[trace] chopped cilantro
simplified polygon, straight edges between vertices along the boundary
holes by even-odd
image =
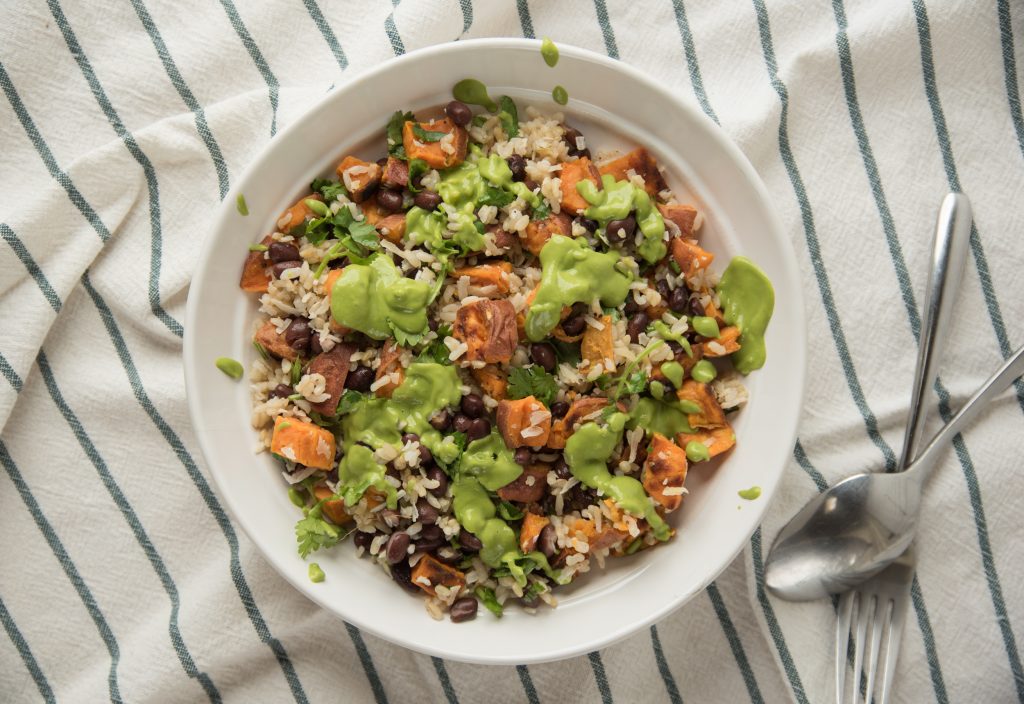
[[[329,203],[337,199],[339,195],[347,195],[347,190],[341,182],[335,180],[318,178],[313,180],[310,187],[312,191],[320,193],[323,197],[325,202]]]
[[[300,359],[296,358],[292,364],[290,372],[290,378],[293,386],[300,382],[302,373],[302,364]]]
[[[474,591],[478,599],[487,609],[500,618],[503,614],[503,607],[498,601],[493,589],[483,586],[477,586]]]
[[[493,205],[499,207],[507,206],[515,200],[516,196],[512,193],[499,188],[488,186],[483,195],[478,201],[478,206],[489,205]]]
[[[509,96],[502,96],[498,101],[500,109],[499,118],[502,124],[504,130],[508,138],[513,138],[518,136],[519,132],[518,111],[514,102]]]
[[[417,123],[415,123],[412,128],[413,135],[420,141],[423,142],[432,143],[437,142],[444,138],[449,133],[442,131],[432,131],[424,129]]]
[[[547,202],[543,202],[531,211],[531,220],[536,221],[547,219],[550,215],[550,209],[546,203]]]
[[[380,248],[380,241],[375,227],[366,220],[354,221],[349,225],[349,234],[354,242],[369,249],[376,249]]]
[[[560,363],[567,363],[574,366],[582,360],[579,344],[575,343],[569,343],[553,339],[548,341],[555,348],[556,357]]]
[[[352,412],[361,403],[365,395],[358,391],[351,389],[346,389],[340,397],[336,413],[339,416]]]
[[[397,344],[403,347],[409,347],[414,346],[420,343],[424,337],[424,333],[414,334],[410,334],[394,325],[389,319],[388,322],[389,326]]]
[[[514,505],[507,501],[501,501],[498,506],[497,511],[499,515],[502,518],[507,521],[513,521],[523,518],[524,514],[521,510],[517,509]]]
[[[409,167],[407,181],[407,187],[410,192],[417,193],[422,190],[415,185],[415,180],[427,173],[431,169],[428,163],[421,159],[415,158],[408,161]]]
[[[403,140],[403,127],[405,122],[415,120],[414,115],[410,112],[403,112],[399,110],[395,112],[389,120],[386,129],[388,153],[393,156],[400,159],[406,160],[407,156],[405,152]]]
[[[342,536],[337,527],[329,523],[312,510],[308,515],[296,523],[295,529],[299,555],[304,558],[319,549],[332,547],[338,543]]]
[[[253,346],[264,360],[269,360],[270,356],[264,346],[260,342],[253,341]]]
[[[520,399],[532,395],[547,406],[551,405],[557,395],[558,386],[554,377],[539,366],[535,365],[527,368],[521,367],[512,368],[509,377],[508,395],[512,399]]]
[[[648,382],[646,374],[640,369],[630,374],[620,381],[620,392],[628,394],[642,393],[647,386]]]

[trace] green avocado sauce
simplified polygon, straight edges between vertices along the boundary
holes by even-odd
[[[523,471],[522,466],[516,463],[512,452],[506,445],[501,435],[494,430],[492,433],[484,438],[472,441],[466,448],[459,463],[459,475],[475,477],[484,488],[493,491],[505,486],[519,477]]]
[[[559,323],[562,308],[578,302],[591,303],[596,296],[604,307],[617,307],[624,302],[633,279],[632,273],[618,269],[620,255],[616,252],[602,253],[589,249],[585,240],[575,240],[562,235],[555,235],[549,239],[541,251],[542,278],[534,301],[530,307],[525,322],[526,333],[530,340],[539,341],[548,335]]]
[[[681,388],[685,372],[682,365],[675,361],[670,361],[662,364],[660,368],[661,372],[672,384],[676,389]]]
[[[585,211],[586,217],[597,221],[602,231],[611,220],[620,220],[628,216],[635,208],[637,224],[644,237],[637,250],[641,257],[646,261],[652,263],[662,259],[668,251],[664,240],[665,228],[664,219],[644,189],[638,187],[627,181],[616,181],[612,175],[606,173],[602,178],[601,190],[590,180],[581,180],[576,185],[577,191],[590,205]]]
[[[713,364],[707,360],[702,359],[695,364],[691,370],[690,375],[696,381],[703,383],[708,383],[715,379],[717,375],[717,370]]]
[[[239,194],[236,199],[236,208],[240,215],[244,216],[248,216],[249,214],[245,198],[243,194]]]
[[[684,350],[689,357],[693,356],[692,348],[688,340],[680,333],[673,333],[666,323],[660,320],[652,322],[653,332],[659,337],[666,341],[673,341],[679,344]]]
[[[739,343],[742,348],[731,355],[734,367],[744,375],[762,367],[767,359],[764,336],[774,308],[774,292],[770,280],[753,262],[743,257],[734,257],[722,275],[717,289],[723,309],[723,317],[728,324],[737,326],[740,331]]]
[[[691,441],[686,444],[685,451],[686,455],[689,461],[694,462],[706,461],[710,459],[710,454],[706,445],[699,441]]]
[[[654,380],[649,383],[648,389],[652,397],[660,401],[664,396],[666,389],[664,385],[660,381]]]
[[[719,338],[720,332],[717,322],[714,318],[705,316],[694,316],[690,322],[692,328],[700,335],[707,338]]]
[[[609,427],[602,427],[593,422],[585,423],[567,440],[564,454],[573,476],[586,486],[600,491],[614,500],[619,507],[635,516],[643,516],[649,523],[655,536],[665,542],[670,536],[671,532],[668,526],[657,512],[653,503],[640,482],[632,477],[614,476],[608,471],[607,462],[621,436],[622,426],[626,419],[624,414],[616,413],[609,418]]]
[[[481,81],[474,79],[468,78],[460,81],[453,86],[452,94],[455,99],[467,104],[481,106],[492,112],[497,112],[498,106],[489,96],[486,86]]]
[[[566,89],[560,85],[556,85],[552,91],[552,98],[558,105],[566,105],[569,97]]]
[[[553,41],[550,38],[544,37],[541,47],[541,54],[545,62],[549,67],[553,67],[558,63],[559,57],[559,50]]]
[[[672,438],[679,433],[693,433],[692,429],[688,422],[687,415],[688,409],[683,408],[680,402],[673,402],[669,400],[659,400],[645,397],[640,398],[630,413],[627,425],[631,430],[639,426],[649,433],[658,433],[668,438]]]
[[[745,500],[752,501],[758,499],[761,495],[762,491],[759,486],[754,486],[748,489],[738,491],[738,495]]]
[[[360,331],[375,339],[387,339],[393,336],[395,329],[412,336],[427,332],[426,308],[431,295],[431,287],[427,283],[405,278],[390,257],[377,255],[368,265],[353,264],[346,267],[335,283],[330,293],[332,316],[342,325]]]

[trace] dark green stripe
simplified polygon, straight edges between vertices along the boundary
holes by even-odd
[[[1004,77],[1010,113],[1014,126],[1020,151],[1024,154],[1024,119],[1021,106],[1014,48],[1014,43],[1011,10],[1008,0],[997,0],[1001,44],[1004,67]]]
[[[848,111],[886,239],[914,338],[919,342],[920,334],[920,316],[903,253],[868,136],[864,124],[856,89],[855,74],[847,33],[848,25],[843,0],[833,0],[833,7],[837,25],[837,48]],[[938,703],[948,700],[939,658],[931,632],[930,620],[925,602],[919,589],[915,592],[912,588],[912,600],[921,630],[933,688]],[[941,382],[936,379],[936,388],[941,387]]]
[[[110,473],[108,468],[77,416],[66,402],[58,387],[44,351],[40,349],[36,362],[51,397],[99,475],[102,482],[128,525],[159,579],[171,602],[171,612],[168,627],[172,644],[183,670],[192,678],[197,679],[212,703],[222,701],[219,692],[206,673],[199,671],[181,636],[178,620],[180,601],[177,588],[156,548],[151,541],[130,503]]]
[[[231,555],[231,573],[238,594],[257,633],[262,641],[270,647],[283,671],[296,701],[305,702],[306,696],[285,648],[271,633],[255,601],[242,571],[238,555],[238,541],[233,526],[194,460],[178,436],[157,410],[148,395],[124,339],[109,307],[92,284],[90,275],[87,270],[82,278],[82,283],[97,309],[123,367],[137,401],[157,428],[186,470],[228,542]]]
[[[524,665],[517,665],[516,670],[518,674],[529,704],[541,704],[531,676],[528,667]]]
[[[397,28],[394,18],[394,11],[392,11],[385,20],[385,30],[391,43],[394,54],[398,56],[405,54],[405,47]],[[397,8],[401,0],[392,0],[393,8]]]
[[[58,295],[48,281],[27,249],[10,227],[0,222],[0,235],[12,249],[34,280],[48,302],[55,312],[59,312],[62,304]]]
[[[611,26],[605,0],[594,0],[595,9],[604,41],[606,52],[611,58],[619,59],[619,55],[614,32]]]
[[[527,38],[535,38],[531,15],[529,7],[528,0],[516,0],[517,8],[522,30],[523,36]]]
[[[23,386],[22,380],[15,370],[4,356],[0,353],[0,371],[12,387],[15,389],[16,393],[20,393]]]
[[[971,460],[961,440],[954,442],[966,478],[981,551],[981,557],[998,623],[1019,699],[1024,703],[1024,672],[1007,611],[991,548],[980,489]],[[960,184],[944,114],[938,93],[927,11],[922,0],[912,0],[918,32],[925,89],[932,114],[949,186],[953,191],[961,191]],[[979,233],[972,223],[971,245],[988,310],[1004,358],[1012,354]],[[940,413],[946,421],[951,416],[948,394],[940,394]],[[1018,401],[1024,411],[1024,382],[1017,380],[1016,385]]]
[[[602,704],[612,704],[613,700],[602,659],[599,651],[593,651],[588,654],[588,658],[591,665],[597,686],[600,693]]]
[[[47,144],[33,122],[16,90],[4,65],[0,61],[0,84],[19,121],[50,174],[64,189],[71,201],[92,226],[102,241],[106,242],[110,237],[110,233],[95,211],[74,184],[67,173],[60,168]]]
[[[47,0],[49,9],[71,53],[90,87],[92,93],[114,131],[124,143],[126,148],[143,170],[147,185],[151,235],[150,264],[148,291],[150,308],[156,317],[175,335],[183,337],[182,325],[165,311],[160,300],[159,281],[162,261],[162,230],[159,188],[155,170],[149,159],[140,148],[134,137],[127,129],[103,89],[84,51],[69,24],[57,0]]]
[[[718,118],[711,106],[705,91],[694,44],[687,17],[683,0],[672,0],[677,24],[680,34],[687,63],[691,84],[697,99],[706,115],[719,124]]]
[[[91,591],[82,578],[77,568],[31,492],[20,471],[10,454],[5,443],[0,438],[0,460],[29,512],[92,619],[108,651],[111,661],[107,679],[109,696],[112,702],[122,703],[118,680],[118,668],[120,657],[118,644]]]
[[[660,674],[666,687],[667,693],[672,704],[682,704],[682,700],[679,691],[664,654],[658,632],[656,626],[652,625],[650,631],[653,649],[655,653],[656,660]]]
[[[706,590],[715,612],[724,630],[727,640],[741,672],[751,700],[754,704],[763,704],[764,700],[751,667],[744,650],[738,633],[733,624],[717,586],[713,583],[708,586]]]
[[[170,80],[188,109],[193,113],[197,131],[209,151],[218,179],[220,199],[223,199],[229,190],[229,178],[226,163],[220,148],[207,123],[205,112],[183,78],[158,30],[142,0],[131,0],[133,6],[152,42]]]
[[[821,473],[811,464],[799,439],[797,439],[794,449],[794,457],[800,466],[814,482],[819,492],[825,491],[828,487],[828,483]]]
[[[219,0],[238,36],[267,85],[272,112],[272,119],[270,133],[272,137],[276,134],[276,121],[278,106],[279,84],[263,55],[240,16],[232,0]]]
[[[471,0],[460,0],[460,4],[463,17],[463,25],[462,34],[466,33],[472,25],[473,21],[473,9]]]
[[[27,642],[14,621],[2,598],[0,598],[0,621],[19,653],[27,669],[33,678],[40,694],[46,702],[57,702],[47,679]]]
[[[326,20],[320,8],[315,0],[303,0],[308,13],[327,43],[338,64],[343,72],[348,67],[348,61],[346,56],[332,29]]]
[[[361,664],[373,691],[375,700],[379,704],[387,704],[388,700],[381,681],[371,657],[359,629],[345,621],[344,623],[347,631],[356,648]]]
[[[459,701],[451,682],[444,661],[440,658],[431,656],[431,659],[436,673],[439,680],[448,703],[449,704],[458,704]]]

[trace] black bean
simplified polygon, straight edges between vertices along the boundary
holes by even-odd
[[[420,499],[416,504],[418,515],[418,521],[426,525],[431,525],[435,524],[439,515],[438,510],[425,499]]]
[[[323,351],[322,345],[320,341],[320,335],[312,330],[310,340],[310,351],[312,355],[320,355]]]
[[[445,113],[455,124],[463,127],[469,124],[472,119],[472,110],[464,103],[454,99],[445,106]]]
[[[357,530],[354,535],[353,540],[356,547],[360,547],[367,551],[369,551],[372,542],[375,536],[375,533]]]
[[[326,476],[326,480],[331,483],[337,483],[339,478],[338,473],[338,468],[336,467],[330,470]]]
[[[605,230],[608,241],[612,243],[621,243],[630,240],[635,232],[637,223],[634,217],[632,215],[620,220],[613,220],[608,223]]]
[[[411,569],[407,560],[403,560],[390,566],[392,579],[408,591],[414,593],[418,594],[422,593],[418,587],[412,583],[411,574]]]
[[[386,211],[393,212],[401,210],[403,205],[403,197],[401,193],[397,191],[381,188],[376,195],[377,204]]]
[[[477,552],[483,547],[481,542],[475,535],[465,530],[459,532],[458,540],[461,546],[466,550],[472,552]]]
[[[438,482],[438,486],[428,490],[433,496],[440,498],[444,497],[447,491],[449,484],[449,479],[446,473],[437,466],[429,468],[426,474],[428,479]]]
[[[588,304],[581,302],[575,302],[571,307],[571,311],[570,315],[574,317],[584,315],[590,311],[590,307]]]
[[[667,281],[663,279],[658,279],[655,285],[656,290],[663,299],[667,299],[671,294]],[[662,301],[667,304],[667,300]]]
[[[526,178],[523,182],[527,189],[532,192],[534,192],[541,186],[537,182],[532,180],[533,179]]]
[[[328,269],[335,269],[347,267],[349,263],[349,260],[347,256],[339,257],[340,258],[331,259],[328,264]]]
[[[359,366],[346,376],[345,385],[346,388],[361,392],[368,392],[375,379],[375,372],[367,366]]]
[[[431,331],[435,332],[439,329],[440,325],[439,321],[435,318],[430,318],[428,321],[428,326]]]
[[[297,261],[301,260],[300,253],[296,246],[290,243],[280,242],[273,242],[268,249],[268,257],[274,263]]]
[[[532,453],[528,447],[518,447],[514,453],[514,461],[518,464],[524,467],[529,464],[532,458]]]
[[[692,316],[706,316],[706,311],[705,306],[702,304],[699,296],[696,296],[689,300],[689,311]]]
[[[294,393],[293,387],[286,384],[280,384],[271,391],[270,396],[272,398],[285,398]]]
[[[557,552],[557,533],[554,527],[550,523],[542,529],[538,539],[537,546],[540,551],[547,557],[553,557]]]
[[[568,479],[572,476],[570,468],[564,458],[559,458],[554,465],[553,470],[558,478],[563,479]]]
[[[273,264],[271,268],[273,278],[280,279],[283,274],[288,270],[294,268],[298,268],[302,266],[302,261],[298,260],[293,260],[291,261],[284,261]]]
[[[392,534],[387,543],[386,552],[386,558],[389,563],[393,565],[403,560],[407,555],[407,549],[410,544],[410,538],[408,534],[402,531],[399,531]]]
[[[447,430],[452,421],[452,414],[446,409],[442,409],[432,416],[429,421],[430,425],[435,429],[439,431]]]
[[[632,342],[637,343],[639,334],[645,331],[649,323],[649,318],[645,312],[639,311],[629,318],[627,325],[627,333]]]
[[[307,320],[303,318],[293,318],[284,332],[284,339],[291,348],[301,353],[307,352],[310,346],[311,336],[311,330]]]
[[[431,211],[435,209],[442,203],[442,197],[435,192],[427,190],[422,190],[414,196],[414,205],[424,210]]]
[[[412,433],[404,433],[401,437],[402,442],[405,443],[414,442],[418,442],[420,438],[418,434]]]
[[[491,431],[491,424],[486,418],[478,418],[473,420],[467,433],[467,439],[470,441],[481,439],[487,437]]]
[[[450,608],[450,618],[452,622],[459,623],[475,619],[478,609],[478,603],[476,598],[472,597],[463,597],[455,601]]]
[[[486,407],[482,398],[479,394],[471,393],[462,397],[461,402],[461,409],[464,414],[472,418],[478,418],[482,416],[486,413]]]
[[[537,364],[550,373],[555,369],[557,362],[555,351],[552,345],[545,343],[535,343],[531,345],[530,351],[531,359]]]
[[[417,537],[416,542],[416,546],[418,550],[428,552],[435,550],[445,544],[446,540],[443,531],[436,525],[425,525]]]
[[[568,318],[561,323],[562,329],[567,336],[574,337],[583,333],[587,324],[584,315],[575,315]]]
[[[455,417],[452,426],[456,432],[468,433],[473,420],[468,416],[462,413],[455,414]]]
[[[592,219],[580,216],[581,217],[576,218],[576,222],[577,222],[589,232],[592,233],[598,229],[599,223]]]
[[[550,409],[553,418],[560,418],[565,416],[569,409],[569,404],[564,401],[557,401],[551,404]]]
[[[591,156],[588,149],[580,150],[577,145],[577,138],[583,135],[576,129],[567,125],[563,125],[563,140],[566,144],[568,148],[568,154],[571,156]]]
[[[668,304],[670,309],[674,312],[681,313],[687,310],[689,303],[689,294],[685,287],[679,287],[672,291],[669,297]]]
[[[433,461],[433,457],[431,452],[425,445],[421,443],[418,450],[419,454],[420,462],[420,466],[426,466],[430,465]]]
[[[598,499],[596,491],[581,484],[578,484],[569,491],[567,497],[565,504],[566,510],[573,511],[581,511],[592,505],[598,503]]]
[[[526,161],[524,157],[520,155],[514,154],[507,158],[506,161],[512,173],[512,177],[513,181],[523,181],[526,177]]]
[[[623,310],[626,316],[631,316],[641,309],[639,305],[632,294],[629,294],[626,299]]]

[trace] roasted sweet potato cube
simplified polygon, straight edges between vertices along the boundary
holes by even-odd
[[[464,357],[468,362],[481,360],[488,363],[500,363],[510,361],[518,341],[515,310],[511,302],[505,299],[498,300],[479,300],[462,305],[458,310],[453,328],[453,337],[467,344],[467,350]]]
[[[547,442],[547,446],[554,449],[564,449],[566,442],[576,429],[577,424],[582,423],[583,419],[601,411],[608,403],[608,399],[597,397],[579,397],[572,402],[565,416],[553,422],[551,432]]]
[[[543,403],[531,395],[521,399],[500,401],[496,413],[497,424],[506,444],[511,448],[517,448],[521,446],[542,447],[547,443],[551,428],[551,413]]]
[[[383,169],[381,182],[384,187],[395,190],[399,190],[403,189],[408,185],[409,167],[407,161],[389,155]]]
[[[412,570],[411,577],[412,583],[430,595],[436,595],[436,586],[443,586],[449,589],[465,586],[465,577],[464,573],[455,568],[441,562],[429,555],[424,555]]]
[[[671,440],[658,433],[654,433],[648,454],[642,470],[642,483],[648,494],[669,512],[678,508],[682,501],[683,487],[687,472],[688,464],[685,451]]]
[[[504,294],[509,292],[510,288],[509,274],[511,274],[513,269],[511,262],[502,260],[481,265],[456,269],[451,275],[457,280],[463,276],[468,276],[471,285],[478,286],[496,286],[496,292]]]
[[[566,235],[571,235],[572,220],[562,211],[561,213],[553,214],[542,220],[531,220],[526,229],[520,236],[524,248],[536,256],[540,255],[541,250],[550,238],[555,234]]]
[[[541,532],[550,522],[549,518],[531,512],[527,512],[524,517],[520,533],[520,548],[523,553],[528,553],[535,550]]]
[[[294,418],[276,417],[271,443],[271,452],[293,462],[314,468],[328,470],[334,465],[335,445],[335,437],[330,431],[314,424],[305,422]]]
[[[385,217],[379,220],[375,225],[376,228],[381,237],[395,244],[400,244],[404,236],[406,228],[406,215],[403,213],[396,213]]]
[[[298,357],[298,353],[287,342],[283,333],[278,333],[275,325],[271,322],[267,321],[257,330],[254,336],[254,342],[259,344],[271,355],[280,359],[294,360]]]
[[[380,221],[386,217],[384,213],[377,204],[376,199],[371,199],[363,202],[359,206],[363,214],[365,221],[370,224],[376,226]]]
[[[311,374],[318,373],[324,376],[326,382],[325,393],[329,394],[329,398],[321,402],[311,403],[312,410],[325,416],[333,416],[344,391],[345,383],[350,367],[350,357],[356,350],[355,346],[343,343],[334,346],[330,351],[322,353],[314,357],[308,366],[307,373]]]
[[[518,239],[517,234],[507,231],[499,224],[493,224],[487,227],[487,233],[493,236],[494,246],[501,250],[509,250]]]
[[[446,169],[460,164],[465,160],[468,140],[468,133],[463,127],[456,125],[449,119],[445,119],[422,123],[408,121],[403,124],[403,144],[409,159],[422,159],[433,169]],[[442,132],[452,135],[432,142],[423,140],[415,135],[414,125],[427,132]]]
[[[240,280],[240,288],[247,292],[263,293],[267,291],[271,280],[269,268],[270,263],[265,255],[265,251],[249,251],[245,259]],[[274,242],[273,238],[269,235],[262,240],[260,244],[267,247]]]
[[[548,465],[539,463],[527,466],[519,477],[505,486],[498,489],[498,496],[505,501],[516,502],[527,504],[540,501],[546,492],[547,482]]]
[[[326,485],[319,485],[313,488],[314,497],[319,501],[323,501],[322,508],[323,513],[334,523],[338,525],[344,525],[351,522],[352,518],[348,513],[342,500],[338,499],[331,499],[334,494]]]
[[[615,368],[613,345],[613,333],[611,316],[605,315],[600,318],[601,330],[588,324],[583,334],[581,345],[581,356],[585,362],[584,369],[589,370],[598,363],[602,364],[606,373],[614,372]]]
[[[671,239],[671,255],[684,275],[689,277],[706,268],[710,265],[714,258],[713,254],[703,249],[696,244],[682,237],[676,237]]]
[[[656,199],[659,193],[667,188],[656,161],[644,147],[639,147],[622,156],[598,166],[598,170],[601,175],[610,174],[618,181],[628,180],[628,173],[631,169],[644,180],[644,188],[652,199]]]
[[[336,169],[337,175],[349,193],[349,198],[358,203],[364,201],[377,186],[381,180],[383,170],[379,164],[364,161],[352,155],[345,157]]]
[[[664,219],[673,223],[679,228],[682,237],[689,239],[694,238],[696,233],[700,228],[703,221],[703,216],[693,206],[689,205],[674,204],[668,205],[659,203],[657,206]]]
[[[576,521],[570,529],[570,536],[578,539],[582,537],[586,540],[589,546],[589,552],[600,550],[610,547],[628,537],[629,533],[618,529],[606,523],[602,527],[600,533],[596,528],[595,524],[590,519],[581,519]]]
[[[711,358],[722,357],[737,351],[741,348],[738,342],[740,332],[738,327],[734,326],[728,326],[720,330],[720,334],[718,338],[710,339],[702,344],[704,356]]]
[[[573,215],[578,214],[590,206],[578,192],[576,186],[581,180],[590,180],[599,188],[601,188],[600,173],[588,157],[582,157],[572,162],[565,162],[560,173],[560,187],[562,195],[561,209]]]
[[[390,398],[392,394],[404,380],[405,372],[401,362],[402,348],[389,339],[384,345],[379,355],[380,363],[375,378],[377,382],[387,376],[397,374],[397,381],[392,380],[382,386],[377,388],[375,392],[377,396]]]
[[[305,224],[306,221],[317,217],[310,207],[306,204],[307,200],[323,201],[322,197],[319,193],[314,193],[302,197],[292,206],[284,211],[279,218],[276,223],[278,230],[287,234],[291,234],[296,229]]]
[[[705,429],[717,428],[727,424],[724,413],[709,384],[699,382],[688,378],[677,392],[678,399],[692,402],[701,408],[700,412],[688,414],[688,422],[691,427]]]
[[[508,383],[506,374],[497,365],[489,364],[480,368],[472,368],[471,372],[474,379],[480,386],[486,394],[498,401],[504,400],[507,396]]]
[[[708,448],[710,459],[731,449],[736,443],[735,433],[727,422],[724,426],[708,430],[700,430],[692,434],[679,433],[676,437],[676,441],[682,448],[692,441],[702,442]]]

